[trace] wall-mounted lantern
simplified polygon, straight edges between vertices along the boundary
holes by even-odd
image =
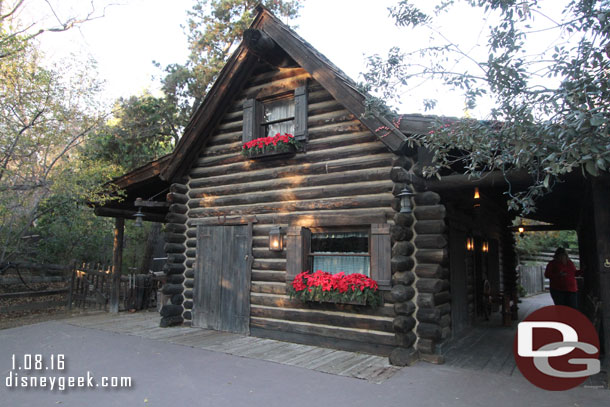
[[[521,238],[525,237],[524,236],[524,231],[525,231],[524,227],[520,225],[518,228],[518,232],[519,232]]]
[[[474,251],[474,238],[472,237],[468,237],[466,241],[466,247],[467,251]]]
[[[272,251],[282,251],[283,249],[283,241],[280,226],[273,226],[270,231],[269,234],[269,250]]]
[[[474,205],[473,203],[474,208],[479,208],[480,206],[480,192],[478,187],[475,187],[474,190],[474,195],[473,199],[474,201]]]
[[[483,241],[482,243],[482,247],[481,249],[483,253],[488,253],[489,251],[489,245],[488,241]]]
[[[138,227],[142,227],[143,225],[142,220],[145,216],[142,211],[141,207],[139,207],[137,213],[133,215],[135,219],[135,226]]]
[[[414,197],[414,193],[410,190],[408,186],[404,186],[406,187],[396,196],[400,199],[400,202],[401,206],[400,213],[411,213],[412,211],[411,200],[410,200],[413,195]]]

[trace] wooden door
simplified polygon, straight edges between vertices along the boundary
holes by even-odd
[[[451,301],[451,309],[452,331],[453,335],[458,334],[469,326],[468,300],[467,279],[467,261],[466,243],[467,235],[465,231],[452,228],[450,231],[449,254]]]
[[[251,249],[252,235],[252,224],[231,226],[207,226],[199,225],[197,231],[197,247],[195,275],[193,319],[193,325],[199,327],[244,334],[249,334],[250,294],[250,280],[252,257]]]

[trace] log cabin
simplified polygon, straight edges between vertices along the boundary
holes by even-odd
[[[120,240],[124,220],[143,215],[145,220],[165,223],[167,283],[162,290],[172,301],[160,310],[161,327],[182,324],[295,342],[389,356],[392,363],[405,366],[418,359],[441,363],[443,344],[458,337],[490,311],[502,312],[508,324],[516,311],[516,263],[512,223],[515,215],[508,210],[504,193],[508,181],[516,188],[532,182],[527,174],[488,174],[480,179],[470,179],[458,171],[446,172],[440,180],[425,179],[421,174],[433,154],[412,143],[413,136],[430,130],[434,118],[414,114],[390,118],[367,109],[367,96],[338,68],[261,5],[255,19],[189,123],[173,153],[122,176],[113,182],[125,192],[125,198],[96,208],[97,215],[116,217],[115,274],[120,271]],[[580,174],[572,174],[540,203],[537,219],[550,223],[552,227],[577,230],[582,241],[581,260],[589,264],[588,289],[608,304],[608,245],[608,179],[584,180]],[[300,272],[317,269],[363,273],[376,281],[383,299],[381,306],[301,301],[288,295],[293,280]],[[252,156],[243,156],[244,143],[279,133],[292,134],[299,147]],[[279,250],[270,246],[270,239],[280,238]]]

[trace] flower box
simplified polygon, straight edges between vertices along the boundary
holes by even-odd
[[[291,134],[281,134],[279,133],[272,137],[266,137],[260,138],[244,143],[241,151],[243,155],[250,159],[259,159],[263,160],[268,159],[274,159],[292,156],[296,154],[299,144]]]
[[[313,302],[343,304],[362,305],[369,305],[375,307],[381,304],[381,296],[376,282],[365,275],[356,273],[347,275],[342,272],[336,274],[332,274],[319,270],[314,273],[308,271],[301,273],[296,276],[289,289],[290,296],[305,302]]]

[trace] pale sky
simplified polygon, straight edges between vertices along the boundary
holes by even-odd
[[[80,58],[89,55],[97,61],[99,78],[105,80],[104,98],[111,101],[121,96],[125,97],[141,93],[145,88],[154,92],[160,87],[157,78],[164,74],[151,63],[156,60],[163,66],[173,63],[185,63],[188,54],[187,39],[182,26],[186,24],[186,13],[192,6],[195,0],[114,0],[125,4],[108,8],[104,18],[88,22],[77,30],[56,34],[52,33],[42,36],[42,46],[49,56],[58,58],[73,53]],[[384,54],[393,44],[416,49],[427,44],[429,38],[415,38],[408,30],[396,28],[388,15],[387,7],[396,4],[396,0],[302,0],[303,6],[296,24],[298,33],[355,80],[360,80],[359,75],[365,68],[365,55],[376,53]],[[404,97],[403,105],[397,109],[402,113],[424,113],[422,99],[427,98],[437,98],[439,103],[436,109],[430,113],[461,117],[464,113],[463,99],[459,94],[438,88],[429,81]],[[454,13],[439,24],[446,24],[443,28],[459,28],[452,34],[475,43],[481,34],[479,21],[481,17],[466,9],[467,14],[461,15]],[[61,0],[62,11],[67,13],[89,5],[89,0]],[[33,10],[40,11],[46,8],[43,0],[28,0]],[[469,112],[480,119],[485,112]],[[466,24],[478,19],[477,24]],[[475,54],[478,49],[470,49]]]

